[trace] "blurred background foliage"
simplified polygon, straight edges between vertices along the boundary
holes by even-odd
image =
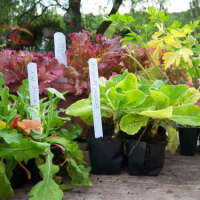
[[[108,0],[108,4],[112,2],[112,6],[110,13],[93,15],[95,14],[84,14],[81,9],[82,7],[82,0],[0,0],[0,48],[24,49],[33,51],[46,52],[51,51],[53,47],[53,36],[54,32],[59,31],[63,32],[66,34],[73,32],[77,32],[83,29],[88,31],[94,34],[101,33],[111,38],[115,35],[119,35],[123,36],[129,33],[129,27],[133,31],[138,33],[143,32],[151,33],[153,31],[152,26],[152,21],[158,19],[152,19],[148,16],[153,16],[148,7],[155,7],[162,12],[158,13],[160,19],[169,24],[173,24],[174,20],[178,23],[185,24],[189,23],[197,19],[200,15],[200,0],[190,0],[190,9],[186,11],[177,13],[171,13],[163,14],[167,11],[166,6],[167,0]],[[129,1],[130,3],[129,12],[125,14],[132,17],[130,21],[124,26],[118,21],[114,19],[110,21],[108,17],[118,12],[119,8]],[[103,8],[99,8],[99,13],[104,13]],[[32,33],[30,35],[28,31]],[[148,35],[146,39],[148,40]]]

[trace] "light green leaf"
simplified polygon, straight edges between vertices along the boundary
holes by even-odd
[[[200,107],[196,105],[190,104],[186,104],[188,105],[182,105],[174,108],[172,117],[170,118],[174,121],[179,124],[183,125],[200,126]]]
[[[45,152],[46,149],[49,148],[49,144],[45,143],[37,142],[33,141],[30,139],[23,139],[18,143],[4,144],[0,144],[0,157],[7,158],[14,158],[19,162],[24,161],[28,161],[29,159],[38,157],[41,153]]]
[[[36,184],[32,189],[30,193],[31,197],[30,196],[29,200],[62,200],[63,198],[63,192],[60,188],[58,184],[55,182],[53,178],[55,174],[59,171],[59,167],[53,164],[52,161],[53,155],[52,153],[48,153],[45,163],[39,166],[43,179],[43,180]]]
[[[142,115],[153,118],[160,119],[167,118],[165,119],[172,117],[172,113],[173,109],[172,106],[168,107],[163,109],[150,111],[145,111],[138,113],[141,115]]]
[[[117,92],[115,88],[111,88],[107,91],[106,95],[107,99],[107,103],[110,105],[113,110],[118,110],[124,103],[126,99],[125,95],[121,93]]]
[[[63,94],[57,90],[53,88],[47,88],[47,91],[52,94],[63,100],[65,100],[65,98]]]
[[[126,91],[134,89],[137,89],[138,87],[137,78],[134,74],[130,73],[128,73],[123,80],[118,83],[115,87],[117,90],[118,91]]]
[[[126,98],[124,104],[125,105],[121,105],[124,107],[129,109],[135,107],[136,107],[142,104],[142,102],[143,104],[146,98],[146,96],[142,91],[135,89],[132,90],[126,91],[124,94]]]
[[[178,84],[180,85],[170,85],[162,86],[159,91],[163,92],[165,95],[169,97],[170,103],[169,101],[170,105],[175,105],[180,98],[184,96],[186,92],[189,88],[188,86],[183,84]]]
[[[90,177],[90,169],[85,167],[83,164],[79,164],[76,160],[71,157],[71,158],[68,159],[67,171],[69,175],[71,178],[71,184],[73,185],[80,186],[78,185],[85,186],[91,186],[92,184],[89,177]]]
[[[170,152],[174,154],[176,151],[179,144],[179,141],[178,134],[175,128],[169,125],[165,124],[163,124],[163,126],[166,130],[168,134],[168,148]]]
[[[83,99],[81,100],[80,100],[74,103],[67,108],[66,113],[68,115],[78,117],[92,115],[92,108],[91,101],[88,99]]]
[[[147,117],[138,115],[136,114],[128,114],[124,116],[123,116],[121,120],[120,121],[120,126],[121,130],[125,132],[130,135],[133,135],[137,133],[142,127],[147,125],[148,119]]]
[[[7,199],[11,198],[14,194],[14,192],[12,188],[9,180],[6,174],[6,167],[3,161],[0,161],[0,199]]]
[[[178,105],[184,104],[193,103],[197,102],[200,98],[200,94],[199,90],[196,89],[192,87],[188,89],[184,95],[180,98],[179,99],[177,102]]]
[[[156,104],[154,105],[156,105],[156,109],[160,109],[165,108],[169,106],[169,101],[170,103],[169,97],[165,95],[165,94],[159,91],[155,90],[151,90],[150,93],[150,94],[152,98]]]
[[[16,130],[12,129],[4,129],[0,130],[0,138],[3,138],[4,141],[9,144],[12,143],[20,143],[21,139],[23,138],[22,134],[19,134]]]

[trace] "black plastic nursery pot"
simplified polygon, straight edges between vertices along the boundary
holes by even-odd
[[[159,175],[163,167],[165,158],[165,152],[166,142],[162,142],[150,143],[142,141],[138,142],[138,140],[126,140],[127,161],[127,163],[128,173],[131,175],[135,175],[140,176],[138,175],[151,176],[155,176]]]
[[[120,174],[122,168],[123,158],[123,144],[121,139],[119,138],[97,138],[99,139],[94,138],[90,138],[88,141],[88,145],[90,158],[91,168],[91,172],[94,174]]]
[[[180,154],[182,155],[189,156],[193,156],[195,153],[197,145],[197,141],[199,133],[199,128],[193,127],[179,127],[179,132],[180,148]]]

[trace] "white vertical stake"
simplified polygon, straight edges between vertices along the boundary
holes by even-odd
[[[30,100],[30,104],[34,107],[39,111],[39,106],[40,108],[39,101],[39,92],[38,81],[37,68],[37,64],[35,63],[29,63],[27,66],[28,76],[29,88]],[[32,115],[32,120],[41,120],[39,116],[35,113],[33,114]]]
[[[64,64],[66,67],[67,65],[66,48],[66,39],[64,34],[60,32],[56,32],[54,35],[54,46],[55,56],[58,61],[60,64]]]
[[[92,58],[88,60],[89,68],[90,84],[91,88],[92,102],[93,118],[94,126],[95,138],[98,138],[103,137],[102,122],[101,116],[100,103],[100,97],[99,84],[99,80],[98,69],[97,60],[93,58]]]

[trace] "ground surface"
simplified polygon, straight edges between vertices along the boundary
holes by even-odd
[[[187,157],[176,155],[175,156],[167,155],[166,158],[165,165],[161,173],[158,177],[142,177],[130,176],[126,173],[122,173],[121,175],[111,176],[92,176],[94,186],[90,187],[77,188],[71,191],[65,193],[64,200],[200,200],[200,154],[195,155],[197,156],[191,157]],[[24,188],[16,191],[16,196],[11,200],[27,200],[27,194],[30,188],[28,186]]]

